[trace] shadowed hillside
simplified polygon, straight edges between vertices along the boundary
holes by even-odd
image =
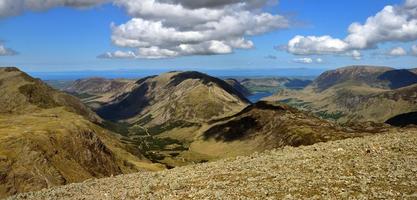
[[[240,93],[245,96],[247,96],[251,95],[251,92],[241,84],[238,80],[230,78],[229,79],[225,79],[225,83],[226,82],[230,85],[236,90]]]
[[[398,115],[387,120],[386,123],[392,125],[392,126],[396,126],[403,127],[411,125],[417,125],[417,112],[409,112],[411,113],[406,113]]]
[[[392,89],[396,89],[408,86],[417,83],[417,74],[415,74],[411,72],[408,70],[403,69],[401,70],[392,70],[385,72],[377,77],[380,80],[389,82],[389,87]]]
[[[205,155],[209,158],[221,158],[239,155],[246,155],[250,153],[288,146],[296,146],[311,145],[320,142],[324,142],[384,132],[389,131],[388,127],[382,124],[368,124],[363,127],[359,126],[344,127],[303,112],[283,104],[276,104],[265,102],[259,102],[249,106],[242,111],[234,115],[215,122],[202,132],[200,138],[190,145],[190,152]]]

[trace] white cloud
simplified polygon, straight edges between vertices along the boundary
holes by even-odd
[[[12,56],[17,54],[17,52],[12,49],[8,48],[6,48],[0,41],[0,56]]]
[[[134,52],[130,51],[117,51],[113,52],[108,52],[104,54],[98,56],[98,58],[109,59],[117,58],[119,59],[136,58],[137,56]]]
[[[412,54],[410,55],[417,56],[417,45],[412,45],[410,53]]]
[[[401,47],[397,47],[393,48],[387,52],[387,55],[392,56],[403,56],[407,55],[407,53],[405,49]]]
[[[312,58],[297,58],[293,60],[294,62],[299,63],[306,64],[310,64],[314,62]]]
[[[57,7],[67,6],[77,8],[89,7],[111,2],[125,9],[132,18],[124,24],[116,25],[112,24],[112,41],[117,47],[135,49],[134,51],[129,50],[123,51],[109,52],[97,57],[104,58],[160,58],[195,55],[205,55],[233,53],[235,49],[249,49],[255,46],[247,37],[289,27],[289,20],[285,17],[262,11],[262,8],[268,5],[276,5],[279,0],[159,0],[0,0],[0,18],[9,16],[18,15],[25,11],[41,11]]]
[[[41,11],[60,6],[64,6],[80,8],[88,7],[108,2],[111,0],[0,0],[0,17],[6,17],[20,14],[26,10],[37,11]]]
[[[299,58],[293,59],[293,62],[304,64],[310,64],[319,63],[323,63],[323,59],[322,58],[318,58],[314,59],[312,58],[306,57],[304,58]]]
[[[344,53],[346,54],[344,55],[349,56],[351,57],[355,60],[360,60],[362,59],[362,55],[360,51],[356,50],[352,50],[352,51]]]
[[[368,18],[364,24],[358,23],[356,22],[351,24],[348,29],[349,33],[345,39],[332,38],[331,36],[296,36],[288,42],[287,49],[288,52],[293,54],[300,55],[335,54],[340,54],[351,55],[356,59],[360,57],[353,55],[358,53],[357,50],[376,48],[381,43],[390,41],[391,42],[403,42],[412,41],[417,39],[417,0],[407,0],[403,5],[393,6],[389,5],[375,15]]]
[[[309,55],[322,54],[341,53],[346,51],[348,47],[347,43],[339,39],[335,39],[329,36],[323,36],[319,37],[313,36],[308,36],[306,37],[298,35],[296,36],[288,42],[288,46],[287,51],[293,54],[300,55]]]
[[[267,0],[260,1],[226,0],[207,1],[173,0],[143,0],[139,1],[127,0],[116,0],[116,4],[126,9],[128,14],[134,18],[123,24],[119,25],[112,25],[112,43],[123,48],[136,48],[137,57],[142,58],[158,58],[199,55],[227,54],[232,53],[236,49],[249,49],[255,46],[247,37],[289,27],[289,20],[282,16],[263,12],[256,8],[263,7]]]

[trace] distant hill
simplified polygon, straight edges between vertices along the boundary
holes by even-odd
[[[117,97],[123,94],[127,93],[131,91],[135,85],[136,80],[124,79],[109,79],[97,77],[80,79],[73,82],[68,86],[61,89],[64,91],[78,97],[85,103],[91,107],[97,109],[103,104],[107,103],[113,100]]]
[[[362,66],[349,66],[347,67],[339,68],[334,70],[330,70],[323,73],[317,78],[313,81],[312,86],[314,89],[320,92],[338,84],[343,83],[348,81],[353,82],[357,82],[366,84],[378,87],[382,87],[378,81],[378,77],[385,72],[392,70],[394,68],[386,67]]]
[[[277,77],[267,77],[263,78],[245,78],[239,81],[246,88],[253,93],[258,92],[269,92],[273,93],[285,88],[294,89],[302,89],[311,83],[313,81],[306,79],[291,78]]]
[[[107,93],[113,93],[118,92],[122,90],[128,85],[135,82],[134,80],[120,79],[108,79],[97,77],[92,78],[82,79],[77,80],[70,86],[64,89],[65,91],[73,93],[77,93],[82,94],[82,93],[93,94],[99,95]]]
[[[100,116],[106,119],[116,121],[123,121],[132,124],[138,123],[141,125],[151,126],[160,125],[168,122],[183,121],[194,123],[203,122],[218,118],[224,117],[239,111],[250,103],[240,92],[224,81],[207,75],[202,73],[190,71],[191,72],[173,72],[167,73],[154,77],[148,77],[138,80],[131,92],[119,96],[96,111]]]
[[[0,116],[0,197],[54,186],[83,181],[92,178],[97,178],[143,170],[154,170],[161,169],[160,166],[152,164],[138,152],[130,151],[131,147],[121,143],[119,138],[97,125],[103,120],[81,103],[77,98],[55,90],[40,81],[29,76],[18,69],[9,67],[0,69]]]
[[[354,66],[328,71],[319,76],[311,85],[300,91],[295,91],[287,90],[281,91],[273,96],[265,99],[269,101],[281,101],[301,109],[312,112],[323,118],[334,120],[340,122],[366,121],[383,122],[396,115],[417,110],[417,103],[414,99],[417,91],[415,83],[415,76],[406,70],[392,70],[386,67]]]

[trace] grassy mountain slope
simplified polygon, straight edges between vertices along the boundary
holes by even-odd
[[[245,157],[241,157],[203,164],[193,165],[155,173],[141,173],[108,178],[44,190],[39,192],[23,194],[10,198],[14,199],[117,199],[225,199],[350,199],[415,199],[417,185],[416,178],[417,172],[415,168],[417,164],[417,137],[416,130],[404,130],[394,133],[315,144],[311,146],[294,148],[288,147]]]
[[[129,147],[120,142],[120,138],[115,137],[108,131],[96,125],[101,119],[86,107],[75,97],[56,91],[40,81],[31,77],[15,68],[0,68],[0,130],[0,197],[22,192],[37,190],[48,187],[82,181],[87,179],[104,177],[124,173],[136,172],[140,170],[156,170],[160,167],[152,164],[138,153],[134,155],[128,152]]]
[[[379,82],[378,77],[382,74],[387,71],[393,70],[393,68],[385,67],[363,66],[349,66],[347,67],[339,68],[334,70],[330,70],[323,73],[317,78],[311,84],[314,89],[320,92],[330,88],[331,87],[341,83],[348,82],[346,81],[357,82],[367,84],[376,87],[383,87],[385,86]]]
[[[150,159],[155,162],[160,162],[172,166],[188,164],[195,160],[182,161],[182,158],[177,157],[180,153],[188,150],[189,146],[201,128],[209,121],[232,115],[240,111],[248,105],[249,103],[245,96],[239,92],[225,81],[197,72],[169,72],[158,76],[146,77],[136,81],[135,85],[131,91],[114,98],[114,100],[97,109],[97,113],[104,118],[114,122],[106,122],[109,128],[129,138],[129,142],[134,145]]]
[[[391,76],[394,74],[405,74],[408,78],[410,73],[404,73],[399,70],[387,70],[387,68],[373,67],[368,66],[366,67],[349,67],[324,73],[319,77],[309,86],[303,90],[299,91],[284,90],[279,92],[273,96],[266,98],[267,101],[281,101],[304,110],[311,111],[324,118],[334,120],[340,122],[366,121],[383,122],[392,117],[402,113],[413,111],[417,109],[415,98],[417,91],[416,89],[417,85],[408,85],[414,82],[409,82],[405,83],[401,76]],[[391,87],[396,88],[400,85],[407,86],[396,89],[391,89]],[[331,74],[337,74],[332,77]],[[347,74],[339,73],[346,72]]]
[[[62,89],[64,91],[75,95],[80,98],[88,105],[93,108],[99,108],[103,104],[107,103],[114,100],[117,97],[123,94],[131,91],[135,85],[135,80],[125,79],[108,79],[96,77],[97,78],[92,78],[80,79],[75,81],[69,86]]]
[[[388,130],[386,126],[377,124],[369,124],[364,128],[359,126],[355,127],[342,127],[328,121],[303,112],[283,104],[274,104],[266,102],[258,102],[235,115],[218,121],[211,125],[199,135],[199,139],[190,144],[189,154],[195,153],[201,157],[207,156],[206,159],[213,159],[223,158],[231,156],[243,155],[286,146],[295,146],[310,145],[321,142],[361,136],[371,134],[384,132]]]
[[[125,121],[132,124],[139,123],[140,125],[153,126],[175,121],[185,121],[193,123],[197,123],[227,116],[244,108],[248,104],[248,100],[231,86],[222,80],[197,72],[173,72],[154,77],[145,78],[137,81],[134,89],[129,93],[120,96],[98,110],[98,114],[106,119],[121,121]]]

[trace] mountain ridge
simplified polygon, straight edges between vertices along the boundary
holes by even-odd
[[[75,182],[80,182],[94,177],[99,178],[124,173],[162,169],[163,167],[152,163],[141,154],[129,150],[129,146],[121,142],[121,138],[98,126],[103,121],[98,116],[85,106],[76,98],[53,89],[37,79],[33,78],[16,68],[0,68],[0,101],[1,105],[0,110],[0,197]]]
[[[399,114],[412,111],[416,109],[416,101],[412,98],[415,96],[416,86],[414,83],[417,77],[406,70],[399,70],[382,67],[375,67],[367,66],[365,67],[349,67],[325,72],[314,81],[311,85],[300,91],[288,90],[281,91],[272,96],[264,99],[268,101],[278,101],[286,103],[306,111],[310,111],[315,113],[323,118],[333,120],[341,123],[370,121],[383,123],[390,118]],[[409,77],[405,80],[397,74]],[[340,74],[340,72],[348,70],[347,74]],[[332,76],[335,72],[336,76]]]

